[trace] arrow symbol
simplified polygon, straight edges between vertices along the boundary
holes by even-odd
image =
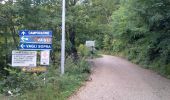
[[[22,37],[21,38],[21,39],[24,43],[24,41],[28,41],[28,38],[26,38],[24,36]]]
[[[22,43],[20,47],[23,49],[24,49],[25,45],[24,47],[24,43],[23,45]]]
[[[24,35],[26,34],[23,30],[21,34]]]

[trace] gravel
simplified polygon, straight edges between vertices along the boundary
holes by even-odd
[[[84,86],[79,89],[80,90],[68,99],[71,100],[170,100],[170,80],[167,79],[162,77],[154,72],[150,70],[144,69],[122,58],[113,56],[103,55],[103,57],[102,58],[98,58],[93,60],[94,64],[94,69],[92,74],[90,78],[93,80],[86,82]]]

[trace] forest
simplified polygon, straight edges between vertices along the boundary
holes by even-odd
[[[170,9],[170,0],[66,0],[66,73],[63,77],[59,75],[61,42],[61,31],[62,0],[1,0],[0,3],[0,63],[0,93],[5,94],[10,90],[17,99],[40,100],[54,100],[54,97],[62,100],[67,97],[78,88],[81,84],[88,76],[90,72],[90,66],[85,59],[90,55],[88,50],[84,45],[87,40],[95,40],[96,46],[95,45],[96,50],[104,54],[116,55],[127,58],[129,60],[140,65],[145,68],[151,69],[168,78],[170,78]],[[53,34],[53,48],[51,52],[51,65],[48,73],[34,74],[23,72],[19,69],[11,67],[11,62],[12,50],[19,50],[19,30],[52,30]],[[48,78],[47,84],[43,84],[42,78],[46,74]],[[42,91],[47,94],[45,95],[39,91]]]

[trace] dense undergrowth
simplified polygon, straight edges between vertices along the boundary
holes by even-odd
[[[169,39],[170,37],[169,35],[165,36],[162,33],[161,35],[155,38],[156,39],[150,39],[154,37],[151,34],[150,36],[148,35],[137,40],[133,42],[129,42],[119,39],[121,40],[118,40],[114,39],[114,41],[111,47],[111,50],[107,50],[103,51],[107,54],[110,54],[124,57],[133,62],[134,63],[138,64],[145,68],[150,69],[151,69],[168,78],[170,78],[170,43],[169,45],[170,41]],[[151,40],[153,41],[150,41]]]
[[[63,75],[60,74],[59,68],[59,64],[52,65],[48,67],[48,71],[44,73],[29,73],[23,72],[18,69],[10,68],[6,68],[5,71],[6,69],[9,73],[9,75],[5,78],[0,80],[0,92],[4,95],[0,95],[0,99],[17,100],[65,100],[82,85],[85,80],[87,80],[88,77],[90,73],[90,64],[86,60],[89,54],[88,55],[88,51],[83,52],[80,49],[81,53],[87,54],[86,56],[84,55],[80,55],[78,60],[76,61],[72,61],[74,60],[70,57],[67,57],[65,67],[65,74]],[[13,93],[9,95],[9,91]]]
[[[58,69],[52,69],[54,68],[49,69],[48,73],[45,74],[46,78],[45,83],[43,79],[41,82],[41,85],[37,87],[38,88],[32,91],[28,91],[20,97],[18,99],[24,100],[22,99],[31,100],[64,100],[79,88],[86,79],[88,77],[90,70],[89,64],[83,58],[76,63],[73,62],[72,59],[68,58],[67,61],[66,66],[66,70],[65,74],[61,76],[59,73]]]
[[[80,3],[81,0],[68,0],[66,6],[67,6],[66,23],[66,53],[68,53],[66,65],[66,73],[62,77],[59,72],[59,67],[60,53],[61,21],[61,0],[6,0],[4,4],[0,3],[0,53],[0,92],[7,95],[9,90],[14,94],[12,98],[34,100],[49,100],[64,99],[74,91],[85,79],[88,75],[89,71],[89,66],[85,59],[86,58],[92,58],[92,56],[87,48],[79,44],[84,44],[88,40],[95,40],[95,45],[97,50],[103,50],[110,54],[126,57],[130,60],[146,68],[152,69],[165,76],[170,78],[170,6],[170,0],[84,0]],[[48,73],[35,74],[25,73],[17,69],[11,68],[11,52],[18,49],[19,41],[19,37],[17,31],[26,29],[33,30],[53,30],[53,49],[51,53],[51,59],[53,63],[48,69]],[[75,56],[74,59],[76,58],[76,51],[79,50],[78,55],[82,55],[77,62],[73,62],[69,56]],[[44,83],[44,75],[46,79]],[[93,54],[97,57],[96,53]]]
[[[112,16],[112,20],[110,24],[112,28],[112,32],[108,33],[110,34],[105,34],[105,36],[103,40],[103,46],[104,50],[113,54],[121,55],[128,58],[130,60],[141,65],[146,68],[152,69],[158,72],[162,75],[166,76],[170,78],[170,10],[169,12],[170,5],[170,1],[168,0],[137,0],[131,1],[127,0],[123,0],[119,2],[119,8],[113,12]]]

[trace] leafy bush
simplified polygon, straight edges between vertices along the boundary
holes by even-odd
[[[121,40],[115,39],[112,41],[112,51],[115,53],[121,52],[124,48],[126,46],[122,45],[124,44]]]
[[[83,58],[76,62],[74,62],[71,58],[71,57],[66,58],[65,73],[64,75],[60,75],[60,73],[57,66],[50,66],[48,70],[48,72],[40,74],[32,74],[21,72],[19,72],[15,70],[7,69],[8,70],[9,70],[11,74],[10,79],[4,80],[5,83],[3,85],[5,90],[9,90],[9,89],[13,92],[16,97],[16,100],[64,100],[69,96],[81,86],[82,82],[86,80],[90,72],[90,66],[88,62]],[[15,89],[18,89],[21,90],[15,93]],[[45,81],[44,79],[45,76]],[[6,83],[6,87],[5,85]]]
[[[18,70],[16,69],[5,68],[5,71],[6,69],[9,73],[9,74],[5,79],[0,82],[1,84],[0,86],[4,88],[1,88],[1,92],[4,93],[8,93],[6,92],[10,91],[14,94],[12,95],[19,95],[23,93],[28,90],[32,90],[39,86],[42,79],[40,78],[42,78],[40,74],[39,76],[36,74],[26,73]]]
[[[80,44],[78,48],[78,51],[82,57],[86,57],[90,55],[90,50],[85,46],[86,45]]]
[[[169,67],[170,61],[170,30],[169,32],[170,26],[170,14],[168,8],[169,10],[169,1],[167,0],[162,1],[152,0],[138,0],[134,1],[125,0],[121,1],[120,0],[119,8],[112,13],[112,22],[110,23],[112,27],[112,33],[109,38],[109,36],[105,36],[104,38],[105,38],[103,42],[105,44],[103,49],[104,49],[110,52],[109,45],[110,41],[112,41],[111,44],[112,44],[112,48],[111,52],[120,54],[120,52],[130,60],[136,63],[138,63],[147,68],[153,69],[163,75],[170,76],[170,70],[169,72],[170,66]]]

